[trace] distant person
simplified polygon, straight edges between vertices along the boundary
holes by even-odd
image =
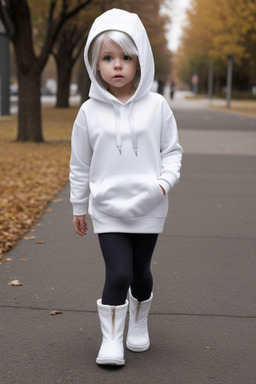
[[[105,283],[101,298],[97,302],[98,311],[102,333],[102,343],[96,361],[99,365],[125,365],[123,336],[128,306],[127,293],[129,300],[129,321],[126,345],[129,350],[141,353],[150,347],[147,320],[153,296],[153,280],[150,268],[151,260],[158,236],[163,229],[168,209],[168,192],[179,182],[182,153],[182,148],[179,143],[176,122],[168,104],[162,96],[150,91],[154,81],[154,65],[152,52],[146,32],[138,16],[122,10],[112,9],[99,16],[94,22],[89,34],[85,48],[85,63],[92,82],[89,99],[80,108],[73,127],[70,167],[71,201],[73,205],[73,223],[76,234],[84,236],[88,229],[85,219],[88,202],[94,230],[98,236],[106,268]]]
[[[174,97],[175,92],[176,88],[176,84],[173,82],[171,82],[170,89],[170,96],[172,100]]]
[[[164,82],[161,80],[159,80],[158,83],[158,87],[157,92],[161,95],[165,94],[164,93]]]

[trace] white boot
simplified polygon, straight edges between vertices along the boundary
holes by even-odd
[[[128,304],[127,299],[124,305],[117,306],[113,306],[103,305],[101,298],[97,302],[99,316],[102,333],[102,343],[96,361],[97,364],[104,365],[125,365],[124,355],[123,336],[127,312]]]
[[[141,352],[145,351],[149,348],[150,344],[147,323],[148,314],[150,309],[153,296],[152,292],[149,299],[145,301],[140,302],[132,296],[130,289],[129,291],[129,299],[130,303],[129,312],[129,320],[128,333],[126,343],[128,349],[134,352]]]

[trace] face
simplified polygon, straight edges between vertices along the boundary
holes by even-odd
[[[109,91],[115,95],[115,91],[116,92],[120,93],[120,91],[127,92],[132,89],[134,90],[134,87],[132,83],[133,80],[139,67],[138,58],[135,56],[131,56],[125,55],[120,46],[113,42],[110,43],[103,41],[101,45],[97,67],[103,79],[109,86]]]

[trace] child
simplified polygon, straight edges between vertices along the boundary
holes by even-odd
[[[154,78],[154,61],[149,41],[145,30],[138,16],[122,10],[114,9],[106,12],[96,19],[90,31],[85,48],[85,63],[91,80],[90,99],[82,105],[75,121],[72,136],[72,146],[70,166],[71,201],[74,215],[73,224],[76,233],[82,236],[88,231],[85,217],[88,203],[89,207],[88,211],[92,219],[94,231],[98,236],[105,263],[106,271],[105,283],[101,299],[97,303],[102,333],[102,343],[96,362],[100,364],[117,365],[124,365],[123,335],[128,305],[127,294],[129,289],[129,324],[126,345],[129,350],[139,352],[147,350],[150,344],[147,326],[147,319],[153,295],[152,290],[153,282],[150,265],[158,234],[162,232],[168,208],[168,193],[179,180],[182,154],[182,148],[179,144],[175,119],[166,101],[162,96],[150,92]]]

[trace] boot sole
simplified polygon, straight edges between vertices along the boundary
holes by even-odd
[[[126,345],[127,349],[133,352],[143,352],[149,349],[150,345],[149,343],[148,345],[141,347],[135,346],[127,344]]]
[[[120,366],[125,365],[125,360],[115,359],[98,359],[97,357],[96,362],[99,365],[109,365]]]

